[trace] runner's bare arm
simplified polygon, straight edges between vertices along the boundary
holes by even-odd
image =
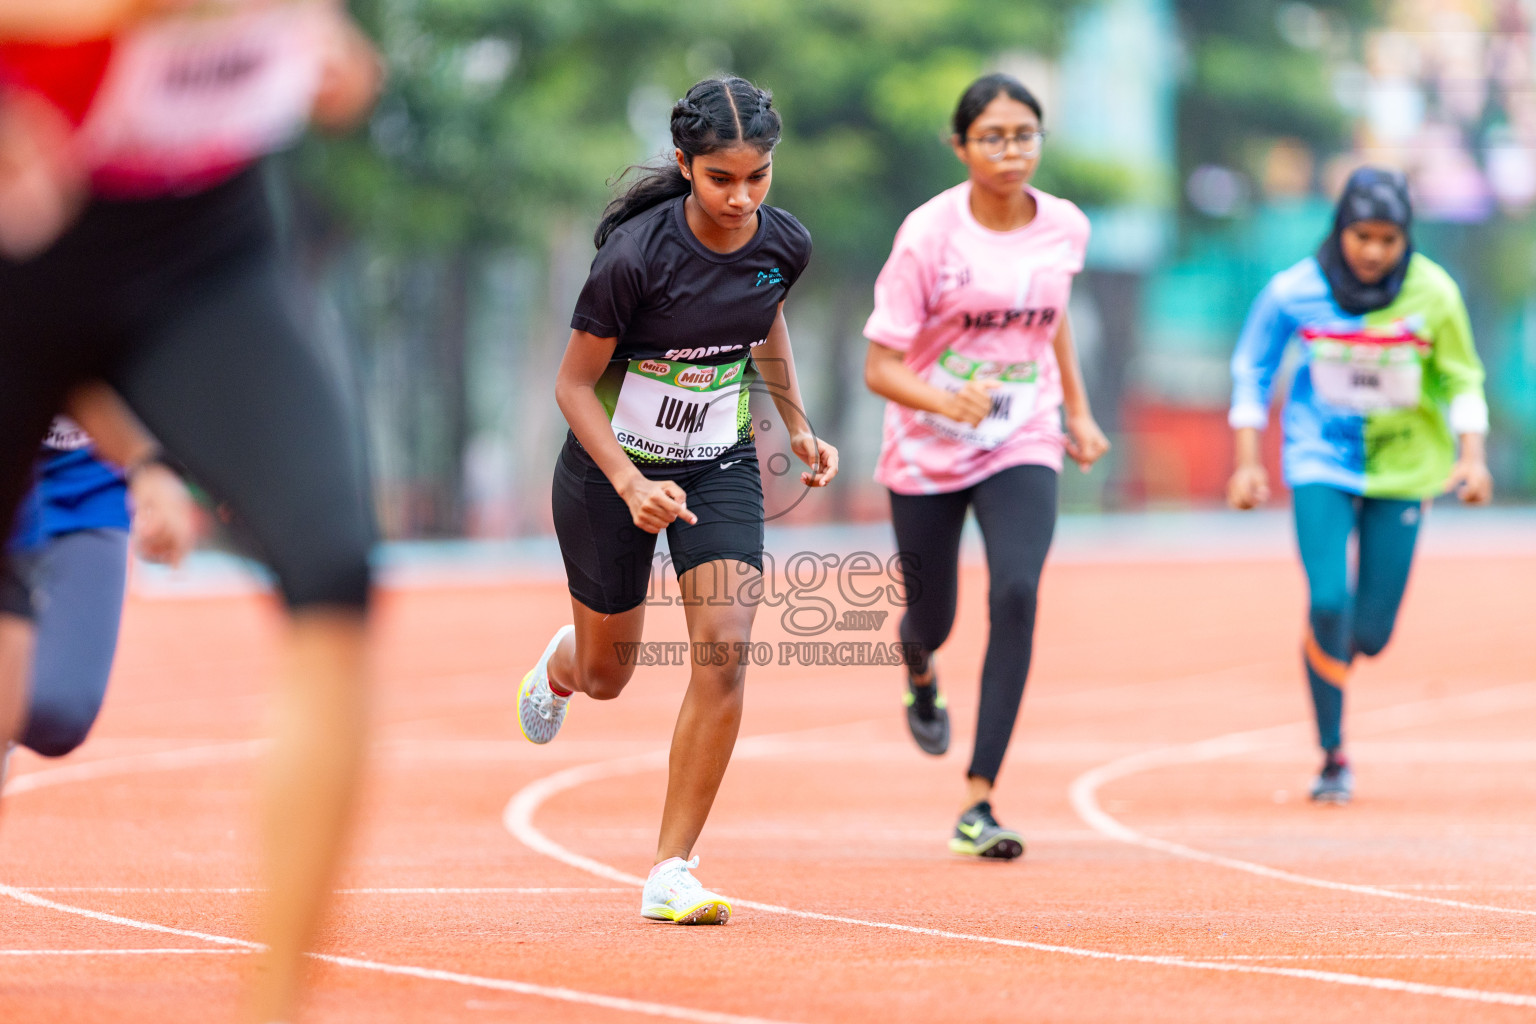
[[[1494,482],[1487,465],[1485,451],[1485,434],[1469,432],[1460,435],[1460,455],[1444,488],[1445,492],[1454,492],[1463,503],[1471,505],[1489,504],[1493,498]]]
[[[133,534],[136,552],[147,561],[178,565],[196,543],[199,516],[192,498],[180,476],[158,459],[160,446],[112,388],[98,381],[76,387],[66,399],[66,411],[91,438],[96,455],[124,467],[134,507]]]
[[[1063,316],[1053,340],[1053,346],[1061,376],[1064,420],[1067,435],[1066,452],[1085,472],[1110,449],[1110,444],[1092,415],[1082,375],[1069,317]]]
[[[0,0],[0,40],[68,43],[105,37],[132,19],[158,5],[159,0]]]
[[[344,7],[338,5],[331,10],[321,83],[311,111],[311,122],[315,127],[328,132],[342,132],[352,129],[370,114],[381,90],[386,76],[383,60],[371,41],[346,13]]]
[[[932,412],[973,427],[981,423],[991,411],[990,391],[999,386],[997,381],[968,381],[959,392],[951,392],[928,383],[906,364],[903,352],[871,340],[866,357],[865,384],[873,393],[914,410]]]
[[[691,524],[697,522],[696,516],[687,509],[685,492],[672,481],[654,481],[644,476],[630,459],[614,436],[607,412],[596,394],[595,385],[610,364],[617,342],[617,338],[601,338],[583,331],[573,330],[557,375],[555,390],[556,401],[576,437],[628,505],[636,525],[652,533],[658,532],[679,517]]]
[[[64,412],[76,422],[91,438],[96,454],[107,461],[126,467],[138,465],[159,453],[158,443],[112,388],[99,380],[75,387],[67,397]]]
[[[766,384],[790,436],[792,449],[812,470],[801,474],[802,482],[809,486],[824,487],[836,476],[838,469],[838,454],[836,448],[816,436],[805,413],[782,303],[780,303],[772,326],[765,342],[753,349],[753,361]]]
[[[1259,429],[1251,427],[1241,427],[1236,430],[1234,436],[1236,466],[1228,484],[1228,504],[1236,510],[1249,510],[1269,500],[1270,494],[1267,472],[1262,463]]]

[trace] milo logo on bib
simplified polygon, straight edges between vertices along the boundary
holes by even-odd
[[[1327,404],[1357,412],[1415,408],[1421,401],[1423,364],[1431,345],[1402,323],[1391,328],[1333,331],[1306,328],[1300,332],[1309,349],[1311,382],[1317,397]]]
[[[692,367],[687,370],[678,373],[674,379],[679,386],[696,390],[707,390],[715,381],[718,371],[713,367]]]
[[[991,410],[976,428],[932,412],[918,412],[918,419],[936,433],[955,441],[983,449],[997,448],[1015,432],[1034,414],[1039,389],[1038,366],[1034,361],[1011,363],[972,359],[947,349],[931,369],[927,377],[928,382],[947,391],[958,392],[969,380],[996,381],[1000,385],[991,392]]]
[[[704,365],[652,359],[630,361],[612,409],[611,424],[618,442],[637,461],[664,463],[708,460],[716,457],[750,437],[750,416],[746,413],[747,393],[742,387],[746,363],[746,356],[736,362],[722,365]]]

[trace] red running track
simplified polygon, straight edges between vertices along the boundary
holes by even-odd
[[[516,680],[567,615],[563,587],[549,583],[422,587],[387,594],[381,608],[379,728],[365,816],[316,968],[311,1022],[568,1021],[1132,1021],[1536,1021],[1536,663],[1529,608],[1536,557],[1501,558],[1427,557],[1417,571],[1395,644],[1350,683],[1350,731],[1359,780],[1357,803],[1343,810],[1310,806],[1304,794],[1316,760],[1298,654],[1303,597],[1298,568],[1286,561],[1052,566],[1047,572],[1033,681],[995,804],[1031,843],[1025,861],[1002,865],[952,859],[944,847],[961,795],[985,624],[984,574],[967,571],[958,630],[938,662],[957,726],[955,749],[942,760],[923,757],[904,733],[897,669],[774,664],[751,671],[742,743],[700,847],[702,879],[739,900],[729,927],[685,929],[640,920],[635,880],[649,865],[664,783],[662,758],[684,682],[679,668],[644,667],[618,702],[579,702],[556,743],[537,749],[520,738],[511,701]],[[172,1023],[229,1020],[252,960],[253,780],[276,619],[260,598],[133,599],[118,670],[99,730],[79,753],[58,763],[18,754],[0,831],[0,1021]],[[653,609],[648,637],[682,639],[680,608]],[[779,609],[761,610],[758,635],[773,645],[787,639]],[[832,641],[893,639],[891,621],[877,631],[828,633]]]

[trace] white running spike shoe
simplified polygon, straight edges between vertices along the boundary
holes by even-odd
[[[564,721],[570,697],[557,695],[550,689],[547,671],[549,661],[562,640],[574,631],[573,625],[566,625],[557,631],[534,667],[522,679],[518,693],[518,708],[520,727],[526,739],[534,744],[546,744],[556,736]]]
[[[731,904],[727,899],[705,889],[690,873],[699,865],[699,859],[696,855],[689,861],[673,858],[660,864],[648,878],[643,891],[641,915],[648,919],[668,921],[678,924],[727,924],[731,915]]]

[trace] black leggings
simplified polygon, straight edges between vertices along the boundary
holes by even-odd
[[[0,260],[0,523],[9,524],[31,478],[37,445],[71,385],[99,377],[114,386],[169,452],[217,500],[227,504],[276,576],[289,607],[365,608],[370,590],[369,552],[376,534],[360,442],[348,420],[342,395],[298,324],[260,173],[255,168],[195,196],[93,204],[71,230],[43,255],[20,264]]]
[[[975,744],[967,775],[996,781],[1018,714],[1030,666],[1040,576],[1053,535],[1056,518],[1058,474],[1048,466],[1028,465],[1008,468],[964,490],[932,495],[891,495],[892,515],[908,603],[899,628],[901,640],[922,650],[922,662],[911,667],[921,672],[929,655],[947,640],[956,616],[960,543],[967,508],[973,508],[983,536],[989,573],[989,640],[982,673]]]

